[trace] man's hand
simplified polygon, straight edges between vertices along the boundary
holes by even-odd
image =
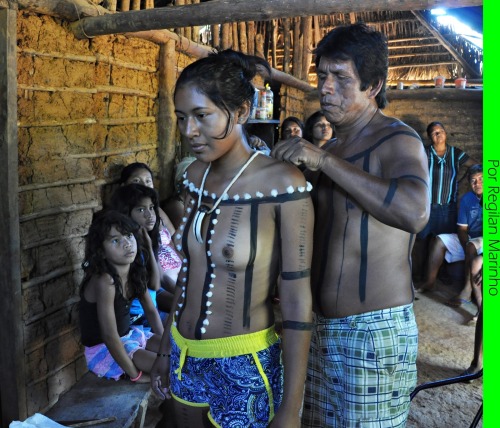
[[[300,137],[294,137],[278,142],[271,152],[271,157],[291,163],[297,166],[303,165],[312,171],[316,171],[322,168],[326,152],[322,149],[305,140]]]
[[[154,392],[159,398],[164,399],[170,399],[171,397],[169,391],[170,381],[169,383],[170,361],[170,356],[166,357],[160,356],[156,358],[150,373],[151,387]]]
[[[256,150],[260,151],[266,154],[270,154],[270,149],[264,141],[258,137],[254,135],[250,135],[248,139],[249,146],[253,149]]]

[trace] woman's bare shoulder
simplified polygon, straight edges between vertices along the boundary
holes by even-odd
[[[264,188],[270,187],[275,188],[281,193],[282,193],[291,187],[296,188],[305,187],[307,183],[303,173],[294,165],[266,156],[260,156],[259,162],[255,165],[258,169],[257,178]]]

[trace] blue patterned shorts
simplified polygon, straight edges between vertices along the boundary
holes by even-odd
[[[186,405],[198,407],[209,407],[209,418],[215,426],[237,428],[244,427],[263,428],[269,425],[282,400],[283,382],[283,368],[281,362],[280,342],[273,328],[252,334],[217,339],[197,340],[188,340],[183,338],[173,325],[171,333],[171,362],[170,385],[173,398]]]

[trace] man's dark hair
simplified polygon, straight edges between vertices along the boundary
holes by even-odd
[[[362,23],[358,23],[352,25],[336,27],[327,34],[319,43],[313,53],[316,55],[315,62],[317,69],[322,56],[331,60],[339,60],[343,61],[352,60],[361,81],[361,85],[360,90],[364,91],[371,86],[374,88],[382,81],[383,85],[376,97],[378,107],[382,109],[387,105],[386,92],[386,84],[388,69],[388,50],[387,39],[382,33],[372,29]]]
[[[483,172],[483,168],[481,164],[475,164],[470,167],[467,172],[467,178],[469,182],[470,182],[473,175],[480,173],[482,174]]]

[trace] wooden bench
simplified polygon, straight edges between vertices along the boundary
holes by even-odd
[[[100,378],[89,371],[68,391],[61,396],[56,404],[45,413],[47,417],[63,425],[84,426],[90,426],[94,428],[143,428],[149,398],[152,392],[149,384],[138,384],[125,380],[114,381]],[[115,417],[115,420],[102,423],[88,424],[81,422],[98,420]]]

